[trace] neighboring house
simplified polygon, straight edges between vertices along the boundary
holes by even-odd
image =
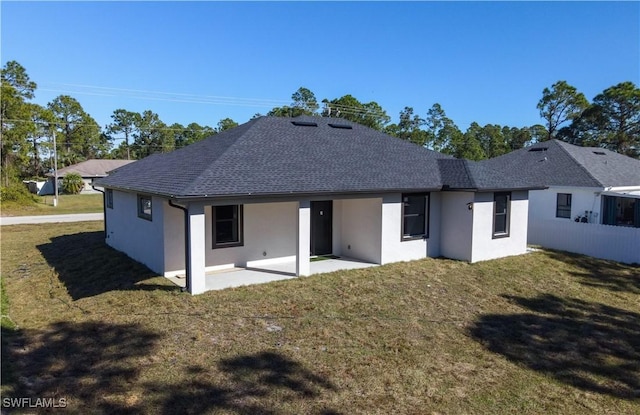
[[[529,192],[529,243],[623,262],[640,262],[640,191],[640,161],[602,148],[580,147],[556,140],[539,143],[481,163],[487,167],[517,174],[525,181],[531,183],[543,183],[548,189]]]
[[[309,275],[311,256],[332,254],[378,264],[440,256],[472,262],[526,253],[528,201],[528,189],[540,188],[494,171],[474,162],[454,159],[343,119],[312,117],[281,118],[262,117],[170,153],[154,155],[122,168],[97,183],[105,188],[105,219],[106,243],[164,276],[186,274],[188,289],[193,295],[205,291],[205,273],[237,267],[253,267],[295,260],[297,276]]]
[[[108,173],[135,161],[136,160],[100,159],[91,159],[73,165],[62,168],[58,170],[58,178],[60,186],[65,175],[69,173],[78,173],[82,178],[84,182],[84,186],[81,192],[82,194],[99,193],[92,188],[96,179],[102,178],[108,176]],[[49,195],[54,194],[55,190],[53,184],[55,180],[53,173],[48,173],[49,181],[44,183],[38,189],[37,194],[42,195]]]

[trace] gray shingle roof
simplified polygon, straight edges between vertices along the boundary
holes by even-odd
[[[480,164],[510,175],[517,175],[524,181],[531,184],[543,184],[547,186],[606,187],[617,186],[640,186],[640,161],[605,149],[590,147],[580,147],[557,140],[552,140],[538,143],[502,156],[480,162]]]
[[[521,189],[523,190],[540,189],[544,187],[541,183],[533,182],[529,182],[519,175],[512,172],[505,174],[505,169],[498,163],[492,166],[474,161],[459,159],[439,159],[438,163],[443,183],[444,189],[461,190],[474,190],[483,191],[506,190],[514,190]]]
[[[220,197],[231,196],[402,191],[439,190],[445,183],[451,188],[468,189],[467,183],[488,185],[492,188],[505,188],[509,181],[489,168],[478,166],[467,167],[471,162],[455,159],[437,152],[422,148],[361,125],[337,118],[303,117],[290,118],[274,117],[260,117],[234,128],[170,153],[154,155],[122,168],[98,183],[103,186],[179,198]],[[310,122],[317,126],[302,125]],[[493,172],[484,177],[485,172]]]
[[[58,170],[58,175],[63,176],[69,173],[76,173],[85,178],[91,178],[107,176],[109,172],[131,163],[135,161],[133,160],[103,159],[90,159]],[[51,176],[54,174],[48,174]]]

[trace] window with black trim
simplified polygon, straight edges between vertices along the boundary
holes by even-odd
[[[571,211],[572,195],[565,193],[557,193],[556,217],[561,218],[571,218]]]
[[[111,189],[106,189],[105,192],[106,207],[112,209],[113,207],[113,190]]]
[[[152,200],[151,196],[138,195],[138,217],[148,220],[152,221]]]
[[[402,194],[402,215],[403,219],[402,226],[402,240],[420,239],[428,236],[429,210],[429,193],[411,193],[407,194]]]
[[[494,210],[493,237],[496,238],[509,236],[510,219],[510,212],[511,192],[498,192],[494,194]]]
[[[213,238],[213,248],[218,248],[238,246],[243,246],[243,205],[227,205],[223,206],[212,206]]]

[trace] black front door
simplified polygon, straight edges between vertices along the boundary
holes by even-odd
[[[330,199],[329,201],[319,201],[311,202],[311,233],[310,237],[311,241],[311,248],[310,246],[311,255],[326,255],[332,253],[332,207],[333,203]]]

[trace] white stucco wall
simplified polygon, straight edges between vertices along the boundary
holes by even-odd
[[[402,202],[400,193],[383,195],[373,198],[335,200],[333,206],[334,223],[333,230],[333,251],[335,255],[340,255],[382,264],[419,259],[429,256],[436,257],[440,255],[440,194],[432,192],[430,196],[430,221],[429,238],[403,241],[401,237],[402,227]]]
[[[385,195],[383,199],[382,210],[382,248],[381,263],[383,264],[401,261],[415,260],[430,256],[434,257],[439,255],[439,232],[440,228],[439,223],[440,198],[439,193],[430,193],[430,212],[429,216],[430,222],[429,237],[426,239],[402,240],[402,194],[395,194]]]
[[[138,217],[137,202],[137,194],[113,190],[113,209],[106,207],[106,243],[113,248],[126,254],[133,259],[145,265],[155,272],[162,274],[164,270],[164,250],[163,246],[164,234],[163,218],[164,217],[163,199],[152,197],[152,222]]]
[[[84,186],[80,194],[94,194],[99,193],[99,192],[93,189],[92,184],[94,180],[93,178],[83,178]],[[98,189],[102,189],[101,187],[97,187]]]
[[[513,191],[511,195],[511,200],[509,214],[509,237],[493,238],[494,192],[475,193],[472,214],[473,212],[472,252],[470,261],[474,262],[522,254],[526,252],[527,245],[528,191]]]
[[[347,199],[334,201],[334,234],[336,229],[336,213],[338,212],[340,224],[339,235],[339,243],[334,248],[334,254],[340,255],[375,263],[381,263],[381,231],[382,209],[382,198],[369,198],[365,199]]]
[[[342,239],[343,241],[342,232],[343,215],[342,212],[342,200],[334,200],[332,209],[333,209],[332,237],[332,244],[333,254],[338,256],[343,255],[347,255],[343,252]]]
[[[441,256],[441,240],[442,218],[442,193],[438,192],[431,192],[430,223],[429,238],[427,248],[427,256],[430,257],[436,258]]]
[[[244,204],[244,246],[212,249],[212,206],[205,207],[206,247],[206,266],[208,270],[236,267],[257,266],[271,262],[295,259],[296,251],[296,236],[298,208],[296,202],[283,202],[279,203]]]
[[[473,211],[469,210],[467,205],[474,202],[474,193],[468,192],[442,192],[440,196],[441,200],[440,206],[441,214],[440,249],[440,254],[445,257],[453,259],[468,261],[472,260]]]
[[[527,192],[512,192],[510,216],[510,237],[493,239],[493,193],[451,192],[431,192],[430,197],[429,238],[403,241],[401,237],[402,221],[402,202],[400,193],[361,198],[333,200],[333,254],[380,264],[440,256],[472,262],[518,254],[526,252],[528,207]],[[137,194],[113,190],[114,209],[107,208],[107,243],[157,272],[167,275],[185,273],[184,256],[184,211],[169,206],[167,200],[153,197],[153,221],[137,217]],[[202,206],[204,214],[204,233],[203,237],[205,270],[209,271],[237,267],[258,267],[272,263],[295,260],[298,236],[298,202],[251,203],[244,204],[243,246],[212,249],[212,206]],[[468,203],[473,203],[473,210],[468,209]]]
[[[185,232],[184,211],[170,206],[166,200],[163,201],[164,221],[164,233],[165,237],[164,250],[164,265],[165,273],[173,271],[182,271],[179,273],[184,273],[185,267]]]
[[[212,249],[212,206],[205,206],[206,271],[211,271],[239,267],[257,267],[271,263],[294,260],[296,253],[298,202],[292,202],[244,204],[244,246]],[[376,263],[380,263],[381,237],[382,198],[373,198],[334,200],[332,234],[333,254]],[[184,274],[184,221],[183,212],[165,204],[165,216],[164,233],[168,236],[164,250],[166,275]],[[421,256],[414,255],[408,258],[405,252],[396,260],[411,259],[425,256],[424,248],[420,250]]]
[[[592,211],[592,223],[601,223],[601,198],[600,193],[603,189],[599,188],[560,187],[554,186],[544,190],[529,191],[529,221],[542,220],[573,221],[576,216],[584,216],[585,211]],[[557,218],[556,213],[557,193],[568,193],[572,195],[571,218]]]

